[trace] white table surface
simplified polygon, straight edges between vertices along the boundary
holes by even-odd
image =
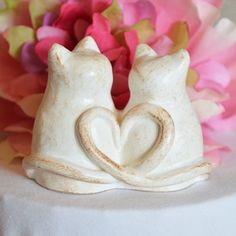
[[[26,178],[19,162],[16,162],[11,165],[7,165],[3,162],[0,163],[0,236],[54,235],[61,236],[85,235],[91,236],[110,235],[114,236],[131,235],[140,236],[138,235],[162,236],[177,235],[206,236],[210,235],[219,236],[225,235],[230,236],[236,236],[236,154],[230,152],[224,156],[224,161],[219,168],[214,169],[210,179],[207,181],[199,183],[185,190],[171,193],[151,193],[131,191],[116,190],[90,195],[73,195],[54,192],[43,188],[31,180]],[[236,134],[234,139],[230,138],[232,145],[236,142]],[[228,138],[224,138],[227,143]]]
[[[172,235],[185,236],[206,236],[210,235],[219,236],[236,236],[236,154],[229,153],[224,156],[224,161],[221,167],[214,170],[209,180],[195,185],[183,191],[170,193],[151,193],[115,190],[93,195],[74,195],[64,194],[46,190],[30,180],[26,178],[19,163],[15,163],[7,166],[4,162],[0,162],[0,236],[55,236],[72,236],[76,235],[89,236],[105,236],[110,235],[114,236],[133,235],[137,236],[142,235],[167,236]],[[232,20],[236,20],[236,0],[227,0],[223,12],[223,16],[229,16]],[[236,138],[224,138],[225,142],[231,142],[233,148],[235,148]],[[4,152],[0,153],[0,159]]]

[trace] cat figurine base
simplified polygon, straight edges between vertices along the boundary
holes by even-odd
[[[189,57],[187,52],[183,50],[175,54],[162,57],[158,57],[149,46],[142,44],[137,47],[135,58],[129,77],[129,84],[131,96],[126,108],[122,111],[116,111],[111,97],[112,75],[112,68],[108,59],[101,54],[93,38],[88,36],[83,39],[72,52],[57,44],[52,47],[49,53],[49,77],[47,87],[35,121],[33,132],[32,151],[30,156],[24,158],[23,163],[27,176],[33,179],[39,184],[49,189],[69,193],[84,194],[100,192],[112,189],[128,189],[159,192],[180,190],[208,177],[211,170],[211,165],[203,159],[203,145],[200,125],[192,108],[185,90],[185,80],[189,65]]]

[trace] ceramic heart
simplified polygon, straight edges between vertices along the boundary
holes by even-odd
[[[91,108],[85,111],[79,118],[77,122],[77,137],[82,147],[92,161],[101,168],[115,177],[121,179],[126,182],[134,185],[141,184],[144,175],[158,166],[168,152],[173,142],[174,134],[174,125],[172,120],[168,113],[163,108],[150,104],[141,104],[129,110],[122,119],[117,118],[118,115],[105,108],[99,107]],[[153,123],[154,122],[158,128],[153,144],[147,148],[147,150],[142,150],[138,158],[134,160],[131,156],[131,161],[126,161],[126,165],[122,165],[118,159],[124,159],[125,153],[133,153],[128,150],[124,151],[127,146],[132,149],[139,144],[137,142],[137,138],[135,138],[135,134],[130,136],[131,130],[140,119],[147,119]],[[104,138],[102,129],[99,134],[94,135],[92,127],[92,122],[97,119],[102,119],[113,128],[110,137],[113,141],[116,151],[111,154],[105,153],[102,147],[96,144],[96,140]],[[140,136],[140,131],[139,136],[144,147],[148,139],[147,135]],[[133,145],[127,145],[127,143],[131,143]],[[141,150],[138,147],[137,150]]]

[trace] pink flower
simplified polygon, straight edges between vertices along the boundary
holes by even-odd
[[[226,150],[225,146],[217,143],[211,131],[219,130],[236,129],[236,86],[236,58],[233,52],[236,48],[236,27],[229,19],[221,19],[214,27],[213,25],[219,17],[219,9],[222,0],[123,0],[116,1],[106,0],[66,0],[48,1],[42,0],[40,5],[38,1],[28,1],[16,4],[11,8],[7,8],[3,16],[5,24],[0,27],[1,34],[0,41],[0,59],[1,63],[0,70],[0,128],[9,134],[8,139],[18,153],[25,154],[30,152],[31,133],[35,115],[45,89],[47,78],[47,58],[48,52],[53,43],[60,43],[71,50],[85,35],[91,35],[96,41],[102,53],[106,55],[112,63],[114,80],[112,90],[112,97],[117,108],[123,109],[129,99],[128,76],[133,60],[135,50],[138,43],[143,42],[148,43],[160,56],[174,52],[181,48],[185,48],[189,51],[191,58],[191,66],[187,80],[188,90],[194,107],[201,121],[203,130],[206,155],[216,154],[219,150]]]

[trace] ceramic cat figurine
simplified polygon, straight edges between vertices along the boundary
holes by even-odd
[[[167,155],[163,158],[158,160],[156,166],[144,161],[139,167],[139,169],[144,171],[148,176],[152,178],[171,173],[172,171],[176,171],[182,168],[202,168],[202,175],[207,175],[210,169],[210,165],[203,160],[203,143],[201,129],[199,122],[194,112],[187,94],[185,82],[189,66],[190,61],[188,53],[186,50],[181,50],[174,54],[161,57],[157,56],[156,52],[147,45],[141,44],[137,48],[133,66],[129,76],[129,85],[131,93],[130,99],[123,113],[124,114],[137,104],[148,103],[154,104],[163,108],[169,113],[173,120],[175,128],[175,135],[174,142]]]
[[[110,93],[112,82],[112,69],[109,60],[101,54],[94,40],[90,37],[86,37],[80,42],[72,52],[60,45],[56,44],[50,49],[49,56],[49,77],[47,86],[43,100],[38,111],[34,126],[32,146],[32,153],[30,157],[25,159],[24,164],[29,176],[35,174],[31,167],[31,165],[60,174],[61,173],[68,177],[72,176],[78,179],[93,179],[98,182],[113,182],[114,178],[107,174],[100,171],[100,168],[93,164],[87,157],[79,143],[75,131],[75,127],[78,117],[86,110],[91,107],[103,107],[113,111],[115,110]]]
[[[156,53],[146,45],[139,45],[137,49],[134,63],[129,76],[129,82],[131,94],[130,100],[124,111],[118,112],[114,107],[111,96],[112,76],[112,68],[108,59],[101,54],[94,40],[90,37],[85,37],[72,52],[57,44],[50,49],[49,56],[49,77],[46,91],[35,121],[33,132],[32,154],[24,159],[23,166],[28,176],[47,188],[63,192],[78,193],[94,193],[115,188],[151,191],[172,191],[184,188],[202,179],[206,179],[210,170],[210,165],[203,160],[202,137],[199,123],[193,111],[188,97],[185,90],[185,79],[189,64],[189,58],[187,52],[183,50],[173,55],[162,57],[157,57]]]
[[[72,52],[59,45],[55,44],[51,49],[49,53],[49,77],[47,87],[35,121],[33,133],[32,153],[29,157],[25,158],[23,164],[28,176],[36,180],[39,184],[59,191],[87,193],[92,192],[102,191],[107,189],[123,187],[129,188],[133,185],[142,187],[147,186],[151,187],[156,185],[155,181],[146,179],[141,176],[135,175],[134,170],[129,171],[122,165],[119,150],[111,147],[115,140],[113,136],[119,139],[120,129],[116,115],[110,92],[112,83],[112,71],[110,63],[107,58],[101,54],[94,40],[90,37],[85,37]],[[151,112],[155,116],[162,120],[165,135],[172,134],[171,126],[167,130],[164,124],[171,120],[162,109],[151,106],[144,106],[144,112]],[[140,115],[140,110],[131,112],[126,118],[123,123],[129,123],[130,117],[134,122],[139,115],[143,116],[143,108]],[[164,139],[159,143],[164,145],[166,150],[168,150],[169,140]]]

